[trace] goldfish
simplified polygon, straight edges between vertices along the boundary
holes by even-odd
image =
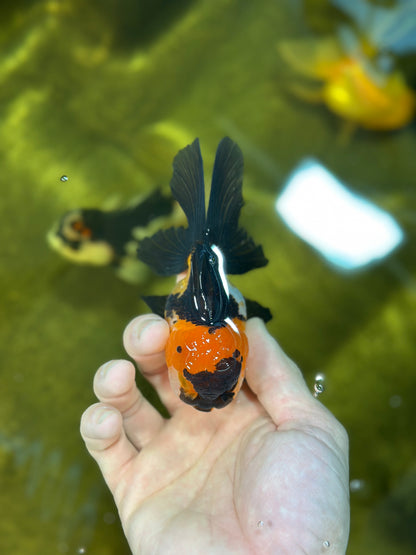
[[[147,233],[151,234],[153,230],[148,228],[155,222],[160,224],[160,218],[166,218],[172,214],[174,203],[173,199],[157,189],[145,198],[136,201],[127,207],[108,211],[95,208],[83,208],[71,210],[65,213],[47,234],[47,241],[50,247],[65,258],[77,264],[99,266],[113,266],[118,276],[127,281],[135,283],[141,279],[143,272],[138,263],[136,255],[138,239]]]
[[[145,238],[138,244],[138,257],[160,275],[165,276],[179,274],[179,280],[169,295],[144,297],[151,310],[163,316],[168,322],[170,331],[165,353],[171,386],[182,401],[198,410],[207,412],[227,406],[235,398],[243,383],[248,352],[248,342],[245,330],[246,317],[258,316],[267,322],[271,317],[270,311],[256,302],[248,300],[228,281],[227,274],[240,274],[265,266],[268,262],[261,247],[237,224],[243,203],[242,192],[243,157],[238,145],[226,136],[218,145],[214,165],[208,207],[206,211],[203,163],[198,139],[180,151],[173,160],[173,174],[170,184],[172,193],[186,215],[188,226],[161,230],[151,237]]]
[[[378,52],[386,52],[397,55],[402,55],[416,52],[416,0],[396,0],[395,4],[386,6],[374,4],[365,0],[330,0],[335,7],[351,18],[355,28],[373,45]]]
[[[328,109],[351,124],[369,130],[384,131],[398,129],[410,123],[414,116],[416,108],[416,94],[407,84],[403,74],[395,68],[391,58],[386,65],[386,57],[379,56],[374,46],[363,38],[359,39],[348,27],[342,27],[336,37],[327,37],[304,46],[304,50],[297,50],[297,45],[281,44],[279,48],[281,54],[294,68],[304,75],[319,81],[323,84],[315,90],[298,87],[294,89],[297,96],[306,100],[320,102],[326,105]]]

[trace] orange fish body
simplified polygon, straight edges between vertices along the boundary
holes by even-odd
[[[225,273],[243,273],[253,268],[265,265],[267,261],[260,246],[256,245],[243,229],[238,227],[238,219],[242,204],[242,157],[240,149],[226,137],[219,145],[214,166],[212,185],[207,216],[205,212],[204,181],[198,140],[179,152],[174,162],[174,172],[171,183],[172,192],[187,216],[189,227],[160,231],[151,238],[143,240],[138,249],[139,258],[147,263],[160,275],[169,275],[186,271],[186,275],[177,284],[168,297],[145,297],[146,301],[155,312],[163,314],[171,327],[166,349],[166,361],[172,386],[183,401],[201,411],[224,407],[232,401],[243,383],[248,351],[248,343],[245,331],[247,308],[245,298],[228,281]],[[250,315],[258,315],[267,321],[270,317],[270,312],[253,301],[248,301]]]
[[[171,331],[166,348],[166,359],[171,385],[182,400],[202,410],[222,407],[229,403],[238,392],[243,382],[248,351],[248,342],[245,332],[246,310],[245,302],[241,294],[233,287],[232,298],[241,297],[241,302],[233,305],[233,312],[217,319],[210,324],[201,319],[198,323],[187,319],[187,314],[178,307],[178,312],[175,308],[182,299],[176,296],[176,287],[167,300],[165,315]],[[184,285],[180,282],[177,288],[182,289]]]

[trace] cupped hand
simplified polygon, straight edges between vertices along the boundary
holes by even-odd
[[[164,349],[169,332],[167,322],[154,315],[146,315],[133,319],[124,332],[125,348],[145,377],[152,383],[171,416],[165,420],[142,395],[135,385],[135,370],[132,363],[124,360],[110,361],[97,371],[94,381],[94,390],[100,402],[88,408],[82,417],[81,432],[88,450],[97,462],[114,498],[129,545],[134,554],[205,554],[345,554],[349,530],[348,441],[344,428],[324,406],[311,395],[298,368],[283,352],[258,318],[247,322],[249,349],[245,384],[235,400],[225,408],[207,413],[200,412],[180,401],[171,389],[164,357]]]

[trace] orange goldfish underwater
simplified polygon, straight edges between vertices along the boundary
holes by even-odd
[[[139,244],[138,257],[160,275],[166,276],[185,273],[168,296],[143,297],[153,311],[165,317],[169,324],[170,333],[166,348],[166,359],[171,385],[182,401],[201,411],[225,407],[235,398],[243,382],[248,352],[248,343],[245,331],[245,323],[248,316],[258,316],[267,321],[271,318],[270,311],[254,301],[245,300],[242,294],[228,282],[226,274],[241,274],[268,264],[263,251],[237,223],[243,204],[242,191],[243,158],[239,147],[227,137],[219,143],[214,164],[211,189],[207,212],[205,206],[205,193],[202,158],[198,139],[179,152],[173,161],[173,175],[170,185],[174,198],[178,201],[188,220],[188,226],[158,231],[153,237],[143,239]]]
[[[279,47],[280,53],[293,68],[302,74],[322,82],[321,87],[315,90],[298,87],[294,88],[296,95],[308,101],[322,102],[334,113],[352,124],[370,130],[395,130],[407,125],[413,119],[416,108],[416,94],[407,84],[401,72],[393,67],[384,68],[377,53],[372,46],[364,41],[359,42],[349,30],[344,29],[341,38],[347,36],[347,43],[338,40],[334,37],[321,39],[308,44],[301,45],[282,43]]]

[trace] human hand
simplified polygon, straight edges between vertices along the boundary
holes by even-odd
[[[153,385],[172,417],[165,420],[139,392],[134,381],[135,370],[132,363],[122,360],[109,362],[97,371],[94,381],[94,391],[101,402],[88,407],[82,418],[81,432],[90,453],[97,462],[114,497],[128,542],[133,554],[290,554],[345,554],[349,530],[348,439],[344,428],[324,406],[311,395],[298,368],[283,352],[258,318],[247,321],[249,348],[245,384],[235,400],[225,408],[208,413],[200,412],[180,401],[171,389],[164,357],[164,348],[169,334],[168,323],[154,315],[143,315],[133,320],[124,332],[125,348],[145,376]]]

